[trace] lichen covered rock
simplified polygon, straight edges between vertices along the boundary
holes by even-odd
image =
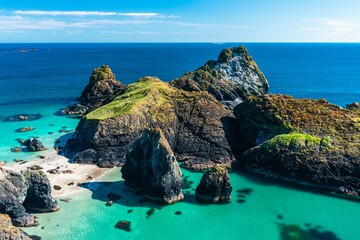
[[[226,168],[220,165],[215,165],[215,166],[203,174],[200,184],[196,187],[196,201],[204,203],[219,203],[230,202],[231,199],[232,187],[230,183],[229,175]]]
[[[249,54],[245,47],[241,46],[222,50],[217,61],[209,60],[206,64],[195,71],[187,73],[183,76],[171,82],[173,86],[189,91],[207,91],[224,104],[230,107],[233,107],[243,101],[249,96],[257,95],[267,93],[269,86],[265,77]]]
[[[169,144],[160,129],[146,129],[138,140],[135,141],[131,146],[127,154],[125,163],[121,170],[125,182],[142,192],[145,197],[156,202],[170,204],[182,200],[184,197],[182,191],[182,181],[181,176],[182,174],[179,166]]]
[[[73,138],[68,141],[65,147],[65,154],[78,163],[93,163],[102,167],[123,166],[126,152],[130,143],[138,139],[145,128],[160,128],[163,132],[178,160],[183,162],[184,167],[195,169],[203,169],[211,167],[218,163],[229,166],[234,158],[231,152],[231,148],[227,138],[229,125],[234,124],[231,119],[234,115],[212,96],[205,92],[188,92],[173,87],[155,77],[145,77],[130,85],[111,102],[87,114],[80,122]]]
[[[331,104],[324,100],[296,99],[292,97],[283,95],[262,95],[264,96],[251,97],[235,108],[235,114],[239,122],[240,130],[239,134],[246,142],[249,150],[244,153],[240,159],[240,164],[249,171],[266,177],[278,179],[298,185],[319,189],[327,192],[351,196],[360,196],[360,126],[359,122],[360,112],[356,111],[356,104],[346,109]]]
[[[0,214],[0,240],[30,240],[32,239],[30,236],[20,229],[13,226],[11,220],[9,216],[4,214]]]

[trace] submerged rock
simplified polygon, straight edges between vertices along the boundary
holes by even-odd
[[[243,101],[249,96],[257,95],[267,93],[269,86],[265,77],[244,46],[239,46],[222,50],[217,61],[210,60],[206,64],[195,71],[187,73],[183,76],[171,82],[173,86],[189,91],[207,91],[224,104],[230,107],[233,107]]]
[[[203,174],[202,178],[199,184],[196,189],[196,201],[204,203],[219,203],[230,202],[231,198],[232,188],[230,181],[228,172],[226,168],[220,165],[215,165],[215,166]]]
[[[138,140],[135,141],[131,146],[127,154],[125,163],[121,170],[122,176],[126,183],[141,191],[146,198],[156,202],[170,204],[181,200],[184,198],[181,186],[182,186],[181,171],[179,166],[169,144],[160,129],[153,129],[155,130],[146,129]]]
[[[20,128],[15,130],[15,132],[25,132],[34,130],[35,128],[34,129],[31,125],[30,127],[26,127]]]
[[[79,99],[79,103],[69,107],[64,110],[65,113],[70,114],[80,114],[82,115],[92,110],[108,103],[112,101],[116,96],[119,92],[126,88],[126,86],[116,80],[115,76],[107,65],[103,65],[99,68],[94,69],[90,78],[88,84],[83,91]]]
[[[30,240],[32,239],[30,236],[20,229],[16,227],[14,227],[9,216],[8,215],[0,214],[0,239],[3,240]]]
[[[35,138],[31,138],[27,140],[24,143],[25,147],[26,145],[28,150],[30,152],[43,151],[48,149],[45,147],[44,146],[40,141]]]
[[[12,222],[15,226],[33,226],[37,225],[34,217],[26,212],[28,210],[34,210],[42,212],[54,211],[59,209],[56,202],[51,196],[50,188],[50,185],[46,177],[46,176],[36,171],[26,171],[22,174],[6,170],[0,170],[0,213],[10,215]]]
[[[69,139],[65,147],[65,155],[73,159],[74,163],[94,163],[101,167],[123,166],[125,159],[125,155],[130,143],[138,139],[145,128],[160,128],[164,134],[179,161],[183,161],[183,167],[194,169],[205,169],[213,166],[218,163],[230,166],[234,158],[227,138],[231,131],[231,127],[234,123],[232,112],[227,109],[212,96],[205,92],[188,92],[172,87],[167,83],[153,77],[144,77],[137,82],[129,85],[127,89],[117,96],[115,100],[87,114],[81,119],[73,138]]]
[[[246,142],[250,149],[243,154],[240,161],[241,165],[251,172],[263,176],[277,179],[294,184],[326,191],[332,193],[350,196],[360,196],[360,112],[355,111],[356,104],[346,109],[333,105],[324,100],[296,99],[292,97],[283,95],[262,95],[264,96],[251,97],[235,108],[235,114],[238,119],[240,128],[239,134]]]
[[[126,220],[122,220],[118,222],[117,222],[115,226],[115,228],[116,228],[129,232],[131,231],[131,222]]]

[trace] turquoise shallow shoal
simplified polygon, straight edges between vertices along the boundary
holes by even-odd
[[[358,223],[360,219],[360,204],[343,199],[307,192],[270,183],[237,173],[231,173],[231,180],[234,189],[232,202],[228,204],[200,205],[195,202],[193,190],[185,194],[185,201],[167,206],[161,206],[146,202],[139,203],[141,197],[134,194],[123,182],[119,169],[114,169],[95,183],[91,183],[91,188],[96,190],[86,190],[71,197],[70,203],[60,202],[61,210],[55,213],[38,215],[40,226],[32,228],[25,228],[28,233],[41,235],[44,239],[128,239],[220,239],[254,239],[259,240],[280,239],[279,230],[279,224],[295,224],[306,230],[307,226],[320,228],[320,232],[330,231],[340,239],[345,240],[359,239]],[[120,220],[126,220],[131,221],[131,233],[116,229],[113,226]],[[183,169],[184,176],[188,176],[188,181],[193,181],[192,188],[196,186],[200,180],[202,173],[193,173]],[[123,198],[109,207],[105,206],[107,196],[110,192],[119,194]],[[147,211],[154,207],[155,211],[151,216],[147,217]],[[238,197],[238,192],[247,192],[244,196]],[[181,211],[182,215],[175,215],[176,211]],[[325,238],[317,238],[321,240],[332,240]],[[129,209],[134,211],[128,213]]]

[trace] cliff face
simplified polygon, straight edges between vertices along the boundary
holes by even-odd
[[[352,196],[360,196],[360,128],[359,121],[360,115],[356,108],[357,104],[349,105],[349,109],[342,109],[323,100],[297,99],[289,96],[279,95],[264,95],[256,97],[251,97],[235,108],[235,114],[239,122],[241,135],[251,149],[245,152],[241,159],[241,163],[247,170],[260,175],[293,183],[299,185],[308,186],[334,193]]]
[[[116,94],[125,89],[127,87],[115,79],[115,76],[107,65],[103,65],[99,68],[94,69],[90,78],[88,84],[83,91],[79,99],[79,103],[69,107],[64,110],[65,113],[72,114],[84,114],[94,109],[106,104],[110,102],[115,98]]]
[[[231,124],[227,119],[234,115],[210,95],[204,92],[189,92],[177,89],[153,77],[145,77],[130,85],[111,102],[87,114],[80,122],[73,138],[68,141],[65,147],[65,154],[73,158],[73,162],[94,163],[100,166],[120,166],[124,163],[124,159],[129,143],[137,139],[145,128],[160,128],[164,134],[179,161],[184,161],[183,165],[188,168],[197,169],[207,168],[219,163],[229,166],[233,159],[230,147],[225,135],[224,125]]]
[[[59,208],[55,199],[51,198],[51,189],[50,184],[44,173],[36,171],[27,171],[21,174],[7,170],[0,170],[0,213],[10,215],[12,222],[15,226],[32,226],[36,225],[35,218],[26,211],[29,210],[40,212],[44,212],[57,211]]]
[[[257,95],[267,93],[269,86],[264,74],[260,70],[255,62],[249,54],[245,47],[241,46],[222,50],[217,61],[208,61],[206,64],[195,71],[187,73],[183,76],[171,82],[170,84],[178,88],[188,91],[207,91],[214,96],[220,101],[231,108],[245,100],[249,96]]]
[[[179,166],[169,144],[160,129],[146,129],[138,140],[135,141],[130,147],[126,155],[126,161],[121,171],[126,183],[141,191],[146,198],[156,202],[170,204],[181,200],[185,197],[182,192],[182,174]]]

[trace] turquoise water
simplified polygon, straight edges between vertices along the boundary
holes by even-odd
[[[36,137],[43,143],[46,148],[51,149],[54,147],[54,143],[56,139],[65,135],[58,131],[64,130],[68,131],[75,130],[78,123],[78,119],[68,118],[64,116],[56,116],[55,114],[59,108],[63,108],[64,105],[55,103],[37,104],[31,104],[23,103],[20,108],[19,106],[12,108],[11,104],[6,109],[1,109],[1,113],[4,117],[0,121],[0,132],[2,136],[0,139],[0,161],[5,161],[11,163],[16,159],[29,160],[40,154],[46,153],[46,151],[38,153],[20,152],[15,153],[11,152],[11,147],[19,147],[20,145],[16,139],[20,138],[25,140],[31,137]],[[9,116],[17,115],[19,114],[30,114],[41,115],[40,119],[32,121],[14,121],[10,122],[4,121]],[[34,130],[26,132],[16,132],[17,129],[30,126],[34,127]]]
[[[305,229],[307,224],[314,226],[321,226],[321,231],[332,231],[339,239],[348,240],[359,239],[360,204],[355,202],[298,190],[281,186],[236,173],[231,173],[230,177],[233,187],[233,195],[231,203],[218,205],[197,205],[194,198],[194,191],[185,194],[185,201],[167,206],[160,206],[146,202],[139,204],[140,197],[131,192],[124,191],[129,188],[124,184],[118,169],[114,169],[98,181],[99,187],[96,191],[85,190],[80,194],[72,196],[70,203],[60,202],[61,210],[55,213],[37,215],[41,226],[25,229],[32,234],[37,234],[47,239],[163,239],[238,239],[259,240],[280,239],[279,230],[279,224],[296,224]],[[126,220],[131,221],[132,232],[126,232],[113,227],[119,220]],[[189,176],[189,181],[193,181],[192,187],[196,187],[200,180],[202,173],[193,173],[183,169],[184,176]],[[120,194],[123,198],[109,207],[105,206],[109,192]],[[249,189],[250,194],[238,198],[237,190],[243,190]],[[155,212],[147,218],[147,211],[155,207]],[[176,215],[175,211],[181,211],[182,215]],[[104,183],[112,183],[106,187]],[[246,201],[238,204],[238,200]],[[280,214],[284,219],[278,219]],[[322,240],[332,240],[327,237]],[[134,211],[127,214],[129,209]]]

